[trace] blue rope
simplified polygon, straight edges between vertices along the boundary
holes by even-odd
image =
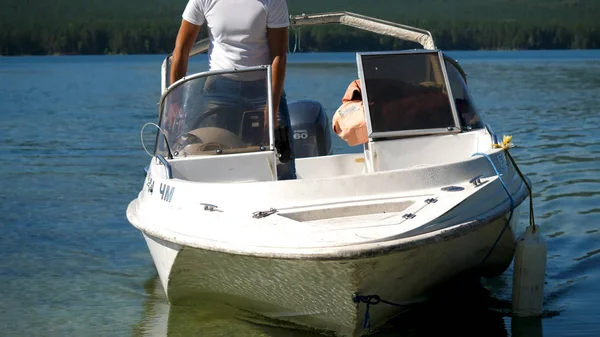
[[[353,303],[364,303],[367,305],[363,322],[363,329],[370,329],[370,306],[382,303],[398,307],[403,307],[403,305],[384,300],[377,295],[372,295],[364,296],[353,294]],[[484,264],[495,248],[509,225],[512,218],[515,207],[514,200],[499,172],[495,166],[491,158],[487,154],[478,152],[471,156],[480,155],[485,156],[491,164],[510,200],[511,207],[511,211],[508,219],[500,234],[486,256],[481,262],[480,266]]]
[[[488,160],[493,168],[499,179],[504,189],[507,193],[509,197],[511,206],[511,211],[508,219],[505,225],[488,253],[482,261],[481,260],[480,267],[484,264],[491,254],[497,245],[503,235],[505,231],[508,227],[512,218],[515,207],[514,200],[500,174],[489,155],[483,153],[477,152],[471,156],[480,155],[485,156]]]
[[[373,295],[363,296],[355,294],[354,293],[353,300],[354,303],[366,303],[367,305],[363,322],[363,329],[370,329],[370,305],[376,305],[380,303],[384,303],[390,305],[398,307],[402,307],[405,306],[400,304],[387,301],[382,299],[377,295]]]

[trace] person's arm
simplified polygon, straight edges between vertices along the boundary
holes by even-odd
[[[274,112],[278,112],[279,108],[280,100],[284,85],[287,60],[288,36],[288,27],[283,27],[281,28],[267,28],[267,34],[272,68],[273,104]],[[275,123],[274,127],[277,127],[277,119],[275,118]]]
[[[176,39],[176,44],[172,55],[168,86],[169,86],[186,75],[188,65],[189,53],[198,35],[200,28],[201,27],[183,19]],[[172,126],[175,122],[177,116],[180,112],[182,103],[178,93],[171,94],[169,101],[168,124]]]
[[[170,75],[170,81],[169,85],[184,77],[186,74],[188,65],[189,53],[193,45],[196,40],[201,27],[183,19],[176,39],[176,44],[173,52]]]

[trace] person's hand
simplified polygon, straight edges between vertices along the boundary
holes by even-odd
[[[274,141],[280,163],[286,163],[292,159],[291,152],[291,146],[289,136],[289,128],[287,125],[283,125],[275,128],[275,137]]]

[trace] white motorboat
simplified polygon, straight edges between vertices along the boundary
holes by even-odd
[[[294,25],[339,23],[422,44],[422,49],[399,51],[357,53],[357,64],[368,134],[362,153],[332,154],[330,150],[330,125],[321,105],[314,101],[290,102],[296,159],[297,180],[277,180],[277,167],[282,151],[274,128],[265,126],[264,110],[252,98],[263,97],[268,108],[267,124],[273,124],[269,65],[227,71],[195,73],[168,85],[169,55],[162,66],[162,94],[159,105],[159,128],[142,190],[126,209],[129,222],[143,233],[170,305],[186,305],[201,301],[218,301],[273,319],[352,337],[373,331],[413,303],[424,300],[433,289],[453,277],[466,273],[489,277],[503,273],[512,262],[518,231],[519,207],[529,194],[526,184],[508,160],[504,150],[493,145],[502,142],[481,119],[471,97],[464,72],[456,62],[436,48],[430,33],[423,30],[345,12],[290,17]],[[248,107],[208,107],[203,102],[213,91],[216,77],[251,78],[262,85],[240,89],[249,95]],[[198,42],[190,56],[206,51],[207,41]],[[173,116],[176,106],[182,113]]]

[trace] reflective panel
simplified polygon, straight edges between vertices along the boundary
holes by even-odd
[[[446,59],[445,61],[446,69],[450,83],[451,89],[461,126],[466,130],[483,128],[484,126],[483,122],[478,112],[465,80],[462,75],[460,70],[452,63]]]
[[[259,70],[224,73],[193,78],[184,82],[168,92],[161,107],[160,125],[165,133],[171,152],[175,158],[199,155],[208,155],[260,151],[262,145],[268,148],[268,110],[266,106],[268,91],[267,70],[264,68]],[[156,152],[166,157],[169,150],[160,134],[157,138]]]
[[[414,130],[428,130],[437,129],[446,130],[450,127],[457,127],[451,106],[438,52],[412,52],[410,53],[388,53],[360,55],[362,68],[363,87],[367,94],[369,115],[372,133],[404,132]]]

